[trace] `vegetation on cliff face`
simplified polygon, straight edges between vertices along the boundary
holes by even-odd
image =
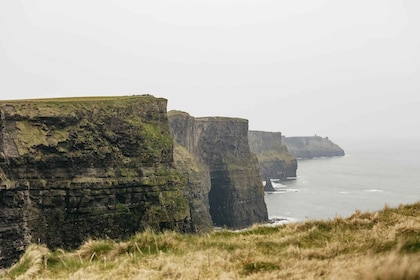
[[[74,248],[89,237],[125,238],[146,227],[151,227],[156,230],[169,229],[190,231],[190,211],[184,192],[185,183],[184,176],[174,168],[173,151],[173,141],[170,134],[166,111],[167,100],[150,96],[128,96],[124,97],[98,97],[0,101],[0,268],[19,257],[29,242],[38,240],[52,248],[62,247]]]
[[[204,235],[181,234],[169,231],[157,234],[150,230],[140,233],[125,241],[117,242],[110,240],[88,240],[76,251],[48,250],[45,246],[32,244],[18,263],[0,274],[1,279],[25,279],[29,278],[50,279],[235,279],[401,279],[420,279],[420,202],[410,205],[403,205],[395,209],[386,207],[380,212],[355,212],[351,217],[322,221],[309,221],[276,226],[257,226],[241,231],[219,231]]]
[[[68,158],[97,154],[99,158],[113,153],[118,159],[125,160],[130,145],[143,138],[145,143],[136,143],[147,148],[142,150],[137,147],[137,160],[143,163],[147,161],[155,162],[161,159],[159,152],[172,149],[172,141],[169,134],[166,120],[162,120],[162,110],[166,110],[166,99],[157,99],[151,96],[128,96],[126,97],[95,97],[44,99],[9,101],[2,103],[2,113],[5,118],[15,120],[16,129],[13,135],[19,156],[24,156],[30,154],[40,157],[47,153],[57,152],[63,154]],[[116,131],[124,131],[123,135],[116,135]],[[165,106],[161,107],[159,103],[164,101]]]
[[[211,188],[211,181],[208,167],[202,162],[201,162],[185,148],[178,143],[174,143],[174,159],[176,168],[183,174],[186,179],[184,194],[189,203],[191,222],[192,231],[199,233],[210,232],[213,228],[213,224],[209,210],[209,201],[208,194]]]

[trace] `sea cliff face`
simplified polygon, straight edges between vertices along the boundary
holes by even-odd
[[[345,154],[344,150],[336,144],[334,143],[327,137],[324,138],[319,136],[311,136],[307,137],[284,137],[284,142],[291,153],[298,158],[303,158],[307,159],[317,157],[325,157],[340,156],[344,156]]]
[[[292,177],[296,177],[297,163],[296,157],[289,152],[287,148],[283,143],[282,136],[280,132],[250,131],[248,132],[249,137],[250,149],[257,156],[259,164],[260,164],[262,177],[266,180],[271,179],[286,179]]]
[[[174,139],[196,158],[198,162],[203,162],[209,169],[211,187],[208,195],[211,218],[215,226],[225,226],[233,228],[241,228],[266,221],[268,217],[266,206],[264,200],[264,192],[257,159],[250,151],[248,140],[248,121],[243,119],[218,117],[195,118],[184,112],[172,111],[169,114],[169,121]]]
[[[192,226],[196,231],[201,232],[206,231],[213,228],[213,222],[210,213],[209,194],[211,187],[210,173],[209,168],[201,157],[197,156],[194,141],[194,129],[195,119],[186,113],[178,111],[172,111],[168,113],[168,118],[170,126],[171,134],[174,140],[174,158],[177,168],[185,175],[186,183],[185,194],[190,204]]]
[[[89,237],[123,238],[147,227],[158,230],[171,229],[182,231],[192,231],[189,204],[185,195],[185,180],[181,172],[174,168],[173,141],[170,135],[166,111],[167,100],[148,96],[132,96],[134,97],[53,99],[48,100],[10,101],[0,102],[0,267],[8,265],[18,257],[30,242],[43,243],[52,248],[58,247],[73,248]]]
[[[185,188],[184,195],[189,203],[191,222],[191,231],[201,233],[211,231],[213,228],[213,223],[210,214],[209,197],[208,197],[211,187],[211,180],[208,166],[205,164],[198,158],[193,155],[183,146],[175,142],[174,145],[174,157],[176,168],[185,176]]]

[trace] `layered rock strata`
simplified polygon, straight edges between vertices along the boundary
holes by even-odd
[[[44,243],[50,247],[74,248],[89,237],[123,238],[147,227],[158,230],[171,229],[182,231],[192,231],[189,204],[185,196],[185,185],[184,176],[174,168],[173,141],[170,135],[166,111],[167,100],[148,96],[134,96],[130,97],[53,99],[49,100],[5,101],[0,104],[0,267],[8,265],[18,257],[30,242]]]
[[[213,230],[213,223],[210,215],[209,194],[211,187],[211,180],[208,166],[205,164],[198,158],[193,155],[183,146],[175,142],[174,145],[174,157],[176,168],[185,176],[185,188],[184,195],[189,203],[191,222],[191,231],[199,233],[207,232]]]
[[[285,137],[284,141],[290,152],[298,158],[302,158],[307,159],[317,157],[325,157],[340,156],[344,156],[345,154],[344,150],[336,144],[334,143],[327,137],[324,138],[319,136],[311,136],[307,137]]]
[[[288,151],[287,147],[284,145],[281,132],[276,132],[254,131],[250,130],[249,133],[249,142],[251,151],[257,156],[263,178],[270,179],[284,179],[296,177],[297,165],[296,157]]]
[[[204,163],[209,169],[211,187],[208,194],[211,218],[215,226],[224,226],[232,228],[241,228],[267,221],[268,217],[266,206],[264,200],[264,192],[257,158],[250,152],[248,140],[248,121],[243,119],[218,117],[195,118],[186,113],[172,110],[169,114],[169,121],[174,139],[200,162]]]

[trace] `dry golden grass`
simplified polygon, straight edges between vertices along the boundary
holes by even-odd
[[[420,202],[393,209],[386,207],[378,213],[365,213],[357,212],[348,218],[338,218],[326,221],[309,221],[272,227],[264,226],[255,226],[249,229],[235,232],[224,230],[205,235],[178,234],[173,232],[155,233],[150,230],[140,233],[123,242],[115,242],[111,240],[88,240],[78,250],[70,252],[59,250],[52,252],[40,245],[31,245],[18,263],[1,274],[0,278],[9,279],[260,279],[420,279]]]

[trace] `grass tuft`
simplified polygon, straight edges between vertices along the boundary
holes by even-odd
[[[113,250],[115,246],[115,242],[114,242],[110,240],[88,240],[88,241],[84,243],[76,253],[83,259],[87,259],[87,258],[91,259],[96,257],[101,257],[107,254],[112,250]]]
[[[48,259],[50,255],[50,251],[45,247],[46,246],[33,244],[28,247],[26,251],[19,261],[19,262],[14,265],[8,270],[5,273],[9,278],[14,279],[26,279],[35,278],[39,274],[46,268]]]
[[[278,270],[279,268],[279,266],[275,264],[268,262],[251,262],[244,264],[244,270],[245,274],[248,274],[262,272],[267,271]]]

